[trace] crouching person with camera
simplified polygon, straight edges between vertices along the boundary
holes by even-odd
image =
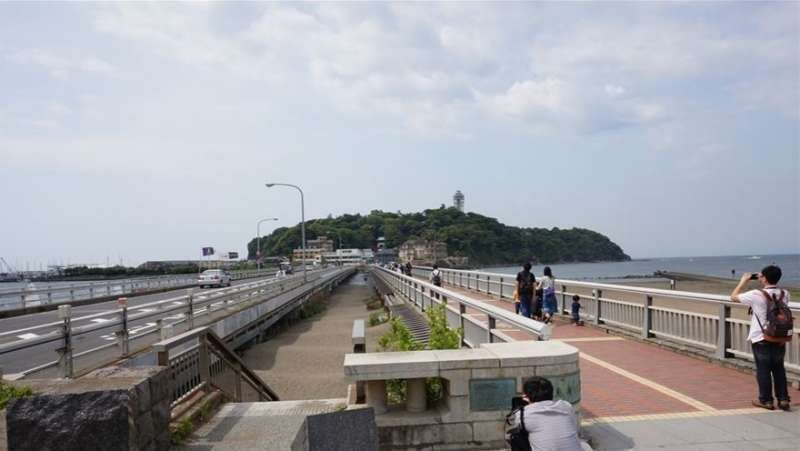
[[[512,449],[524,451],[530,450],[537,451],[581,451],[582,447],[578,438],[578,427],[576,418],[572,405],[564,400],[553,400],[553,387],[551,382],[545,378],[536,376],[526,381],[523,387],[525,405],[509,415],[509,422],[513,425],[506,437]]]

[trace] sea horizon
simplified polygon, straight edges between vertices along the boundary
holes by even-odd
[[[764,266],[775,264],[781,267],[783,274],[780,283],[790,286],[800,286],[800,254],[773,254],[745,255],[633,258],[629,261],[585,262],[542,264],[533,265],[532,270],[535,275],[541,275],[544,267],[549,265],[556,278],[562,278],[584,280],[608,280],[653,277],[657,271],[679,272],[731,279],[735,279],[745,272],[760,271]],[[495,265],[479,268],[483,271],[515,274],[522,265]]]

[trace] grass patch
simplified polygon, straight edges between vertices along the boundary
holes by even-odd
[[[180,445],[186,442],[190,435],[193,429],[193,424],[190,418],[188,417],[181,420],[174,426],[170,428],[171,440],[172,444],[176,445]]]
[[[383,303],[381,299],[379,298],[373,298],[366,301],[366,306],[367,310],[375,310],[383,308]]]
[[[19,398],[23,397],[32,396],[34,393],[30,387],[24,386],[19,387],[2,382],[0,382],[0,409],[4,409],[10,400]]]
[[[303,320],[314,316],[322,312],[327,308],[327,304],[323,302],[319,301],[316,302],[312,301],[313,302],[308,302],[301,307],[299,313],[299,318]]]
[[[379,325],[384,323],[389,320],[389,315],[385,312],[381,311],[379,312],[375,312],[369,315],[368,320],[368,326],[371,327]]]

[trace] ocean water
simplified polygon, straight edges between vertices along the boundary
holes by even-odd
[[[740,277],[743,272],[755,272],[770,264],[776,264],[781,268],[783,275],[779,285],[800,287],[800,254],[783,255],[719,256],[639,259],[623,262],[573,263],[549,265],[555,277],[576,280],[600,280],[604,281],[641,276],[651,276],[657,271],[667,271],[699,274],[717,277],[732,278],[731,269],[735,270],[736,278]],[[482,271],[515,274],[522,268],[514,265],[513,267],[500,267],[482,268]],[[535,265],[532,270],[536,276],[540,276],[545,265]]]

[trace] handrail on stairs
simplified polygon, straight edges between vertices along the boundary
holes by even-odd
[[[247,400],[243,394],[243,381],[256,393],[258,401],[279,401],[278,396],[258,375],[249,368],[233,350],[209,327],[199,327],[154,344],[152,348],[157,354],[158,365],[169,367],[173,393],[172,406],[202,390],[218,389],[234,401],[239,402]],[[170,351],[175,351],[171,356]]]

